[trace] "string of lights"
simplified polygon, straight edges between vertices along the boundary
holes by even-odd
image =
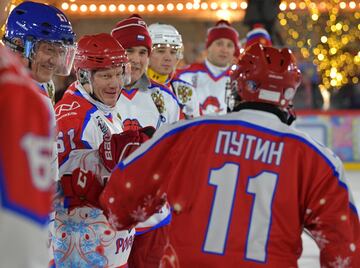
[[[320,89],[326,100],[330,89],[338,89],[349,83],[355,84],[359,82],[360,60],[359,42],[360,38],[360,2],[356,1],[330,0],[323,1],[305,0],[288,0],[280,2],[279,7],[280,11],[278,15],[279,22],[284,30],[286,43],[291,47],[297,47],[305,59],[313,62],[317,67],[318,72],[321,76]],[[209,18],[215,19],[222,18],[235,21],[243,18],[232,12],[245,12],[248,6],[247,1],[204,1],[200,0],[188,1],[164,1],[160,3],[156,3],[149,0],[137,1],[120,1],[70,0],[54,4],[70,16],[104,16],[136,13],[148,15],[157,15],[164,14],[177,15],[189,13],[199,16],[201,12],[212,12],[216,15]],[[12,0],[4,12],[8,14],[12,8],[24,0]],[[0,34],[5,33],[2,25]]]
[[[319,87],[325,100],[329,98],[329,90],[335,89],[340,89],[343,85],[351,83],[356,84],[359,82],[360,67],[360,22],[359,24],[360,14],[358,4],[354,1],[344,2],[346,1],[332,0],[324,1],[317,4],[309,0],[304,0],[301,5],[301,11],[295,13],[292,8],[283,1],[280,5],[281,12],[278,15],[279,22],[283,27],[288,37],[286,41],[289,46],[298,48],[305,59],[310,60],[317,66],[317,70],[321,77],[321,81]]]

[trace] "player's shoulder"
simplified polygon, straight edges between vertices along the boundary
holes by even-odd
[[[175,77],[177,77],[177,78],[183,74],[188,73],[193,73],[201,71],[206,71],[206,67],[204,63],[194,63],[189,65],[188,65],[181,68],[177,69],[175,73]]]
[[[66,118],[66,120],[77,119],[83,119],[86,115],[87,113],[93,109],[94,109],[94,105],[87,101],[78,90],[74,90],[76,91],[69,91],[68,94],[64,95],[62,99],[55,105],[55,114],[57,121],[61,120]]]
[[[182,79],[178,78],[175,78],[171,80],[170,83],[173,87],[183,86],[184,87],[193,89],[193,85],[190,83]]]
[[[177,100],[176,97],[170,88],[165,85],[161,84],[158,83],[152,80],[150,80],[150,84],[148,88],[153,91],[155,90],[159,90],[165,97],[170,97],[174,99],[175,100]]]
[[[331,149],[320,142],[318,141],[307,133],[295,127],[288,127],[288,132],[291,136],[292,138],[297,140],[301,143],[302,143],[306,151],[307,150],[312,150],[317,155],[324,159],[327,164],[328,164],[336,169],[340,166],[342,165],[342,163],[340,159]]]
[[[65,91],[63,96],[71,95],[74,94],[77,90],[77,81],[73,81],[75,82],[71,83]]]

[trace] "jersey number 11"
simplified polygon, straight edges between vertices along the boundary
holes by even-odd
[[[224,253],[233,209],[240,169],[239,163],[225,163],[220,169],[212,169],[210,173],[209,184],[216,187],[209,221],[204,243],[203,248],[205,252],[223,255]],[[251,210],[250,221],[247,233],[247,240],[245,250],[245,259],[260,262],[265,262],[267,254],[267,246],[272,220],[272,202],[275,194],[278,177],[277,174],[268,171],[264,171],[253,177],[248,177],[246,193],[253,196],[253,202]]]

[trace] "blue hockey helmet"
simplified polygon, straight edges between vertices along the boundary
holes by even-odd
[[[5,44],[12,49],[23,53],[23,56],[31,60],[32,53],[34,53],[36,42],[43,41],[59,45],[64,49],[64,55],[62,55],[62,66],[59,66],[57,75],[68,75],[71,70],[76,48],[75,37],[71,24],[64,13],[55,7],[45,4],[28,1],[20,4],[13,9],[8,18],[6,25],[4,38],[3,39]]]

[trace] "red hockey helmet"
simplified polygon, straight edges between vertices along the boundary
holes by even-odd
[[[94,35],[86,35],[81,38],[78,43],[77,51],[75,57],[74,64],[75,70],[83,69],[84,70],[93,70],[105,68],[110,68],[119,66],[127,63],[128,59],[126,53],[124,49],[118,41],[109,34],[105,33],[101,33]]]
[[[260,102],[273,104],[281,108],[286,108],[291,104],[297,89],[301,81],[301,71],[297,68],[295,58],[290,50],[286,48],[280,50],[272,47],[267,47],[258,43],[249,47],[240,57],[235,69],[231,75],[232,85],[237,87],[238,93],[242,100],[248,102]]]

